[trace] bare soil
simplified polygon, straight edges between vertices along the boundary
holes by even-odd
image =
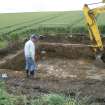
[[[81,97],[90,97],[89,102],[92,103],[97,103],[100,105],[105,102],[105,93],[104,95],[105,87],[105,69],[104,65],[100,66],[98,66],[96,61],[80,59],[76,60],[74,60],[63,58],[47,58],[47,59],[39,61],[38,64],[38,69],[36,72],[34,79],[30,79],[26,78],[25,71],[23,70],[18,71],[14,70],[0,69],[0,74],[5,73],[7,73],[8,77],[8,78],[6,81],[6,85],[7,89],[10,94],[21,95],[26,95],[30,97],[33,97],[38,96],[42,94],[47,94],[53,92],[58,93],[62,93],[66,95],[70,95],[75,97],[79,95]]]
[[[7,73],[8,77],[5,81],[6,83],[6,87],[8,91],[10,94],[21,95],[25,95],[30,97],[34,97],[38,96],[42,94],[47,94],[53,92],[58,93],[62,93],[66,95],[70,95],[74,97],[78,97],[79,95],[79,98],[88,97],[89,99],[88,101],[89,105],[105,105],[105,93],[104,95],[105,89],[105,64],[102,62],[98,60],[93,59],[94,54],[93,54],[91,49],[90,46],[81,44],[79,38],[78,41],[74,41],[75,38],[71,41],[71,39],[65,40],[61,38],[59,43],[59,39],[54,37],[52,41],[52,38],[47,38],[44,43],[41,42],[40,46],[39,44],[40,51],[43,47],[47,52],[47,54],[44,59],[40,59],[37,63],[38,63],[38,70],[36,71],[34,79],[32,79],[26,78],[26,76],[24,68],[24,63],[23,50],[19,51],[15,54],[11,54],[8,56],[3,58],[0,62],[0,74]],[[78,42],[78,44],[72,44],[68,41],[74,42]],[[49,44],[48,42],[49,40],[50,42]],[[45,43],[46,41],[47,40],[47,43]],[[88,42],[87,40],[86,43]]]

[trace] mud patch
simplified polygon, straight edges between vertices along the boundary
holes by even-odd
[[[38,71],[37,71],[34,79],[27,79],[24,70],[17,71],[13,70],[3,69],[0,70],[0,74],[5,73],[9,74],[8,75],[8,80],[7,78],[6,83],[7,89],[10,94],[21,95],[26,95],[31,97],[40,95],[45,94],[52,93],[50,92],[62,93],[66,95],[77,96],[79,95],[81,97],[92,97],[88,100],[93,99],[91,100],[92,102],[90,103],[101,103],[100,105],[105,102],[101,101],[104,99],[105,95],[104,93],[105,89],[105,69],[100,68],[95,65],[93,60],[87,60],[81,59],[77,60],[62,58],[47,58],[49,59],[39,61],[38,64]]]
[[[43,51],[43,47],[45,52],[46,50],[46,54],[43,59],[42,55],[39,54],[40,58],[38,62],[38,71],[36,71],[35,78],[33,79],[27,79],[26,76],[24,68],[24,59],[23,50],[19,51],[18,50],[16,54],[11,54],[4,58],[0,61],[0,74],[5,73],[7,73],[8,77],[6,81],[6,85],[7,89],[10,94],[21,95],[25,95],[30,97],[42,95],[40,94],[47,94],[52,92],[65,94],[68,96],[70,95],[74,97],[80,96],[80,98],[83,97],[90,97],[90,103],[94,104],[96,105],[97,103],[101,105],[104,103],[105,95],[104,93],[105,89],[105,67],[103,63],[101,67],[97,65],[99,64],[94,61],[94,55],[92,51],[90,46],[84,44],[80,44],[60,43],[50,43],[40,42],[38,46],[39,46],[39,51]]]

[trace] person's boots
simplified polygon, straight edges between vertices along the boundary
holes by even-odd
[[[30,72],[31,79],[32,78],[34,78],[34,70]]]
[[[29,74],[29,70],[26,70],[26,75],[28,79],[30,75]]]

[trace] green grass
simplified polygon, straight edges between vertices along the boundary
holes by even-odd
[[[5,48],[7,45],[7,41],[0,41],[0,48]]]
[[[34,22],[43,21],[38,23],[39,24],[45,25],[44,24],[49,26],[50,25],[61,25],[63,24],[68,25],[72,25],[72,23],[73,23],[77,20],[81,20],[79,19],[83,17],[82,12],[76,11],[74,12],[44,12],[28,13],[16,13],[12,14],[14,13],[8,14],[0,14],[0,24],[1,22],[0,28],[4,28],[8,26],[14,27],[16,24],[16,26],[19,25],[17,26],[26,25]],[[34,27],[36,25],[35,23]]]
[[[12,33],[13,32],[15,32],[21,35],[22,34],[27,33],[25,34],[32,32],[36,32],[40,34],[43,33],[50,33],[59,32],[64,33],[77,32],[81,32],[81,28],[82,30],[82,32],[87,32],[87,28],[84,17],[82,11],[70,11],[66,12],[41,12],[25,13],[20,13],[0,14],[0,35],[8,35]],[[103,22],[105,17],[105,14],[104,14],[97,16],[98,24],[101,26],[105,26],[105,22]]]
[[[31,97],[29,100],[29,97],[23,95],[19,96],[14,95],[7,93],[5,86],[5,82],[1,81],[0,82],[0,105],[88,105],[86,104],[82,101],[80,101],[76,99],[69,97],[64,96],[66,95],[59,94],[55,94],[53,93],[39,96],[35,97]]]
[[[32,33],[43,34],[53,35],[59,33],[57,34],[64,33],[65,36],[65,33],[88,33],[88,29],[85,22],[84,16],[82,12],[83,11],[70,11],[66,12],[41,12],[23,13],[13,13],[7,14],[9,13],[0,14],[0,39],[3,40],[7,40],[11,39],[11,34],[15,34],[14,33],[19,35],[19,37],[22,37],[28,35]],[[105,33],[105,21],[104,23],[105,14],[102,14],[98,16],[97,19],[99,25],[102,33]],[[1,46],[2,48],[2,43]]]
[[[79,27],[85,27],[84,17],[83,16],[82,12],[78,11],[74,11],[76,12],[44,12],[28,13],[16,13],[12,14],[14,13],[8,14],[0,14],[0,24],[1,22],[0,29],[0,35],[4,35],[11,34],[13,32],[15,32],[21,34],[25,33],[36,32],[40,34],[42,33],[53,32],[61,32],[62,29],[62,32],[68,32],[66,31],[70,32],[74,29],[72,28]]]

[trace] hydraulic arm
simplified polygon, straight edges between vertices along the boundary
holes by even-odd
[[[86,24],[87,22],[89,33],[90,39],[92,42],[92,44],[93,50],[96,51],[94,52],[99,54],[100,52],[102,55],[101,56],[105,55],[105,54],[103,54],[104,49],[102,41],[100,32],[98,26],[96,22],[96,18],[97,14],[100,14],[105,12],[105,6],[98,7],[93,9],[90,9],[88,4],[85,4],[83,9],[84,15],[86,19]],[[105,0],[103,1],[104,3]]]

